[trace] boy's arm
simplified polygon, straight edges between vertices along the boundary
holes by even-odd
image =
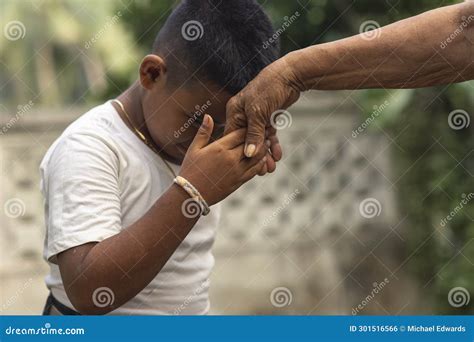
[[[66,293],[76,309],[82,314],[103,314],[111,311],[124,304],[145,288],[162,268],[195,224],[198,218],[188,218],[187,211],[181,206],[189,197],[183,189],[173,184],[156,202],[142,218],[119,233],[97,243],[87,243],[66,250],[58,254],[57,258]],[[265,163],[265,151],[250,160],[242,158],[245,130],[236,131],[213,143],[208,145],[213,126],[211,116],[205,115],[204,121],[187,153],[182,165],[180,174],[198,189],[209,205],[219,202],[248,180],[255,176]],[[101,287],[108,287],[113,293],[114,300],[111,306],[103,307],[96,305],[100,298],[94,298],[94,291]]]
[[[161,269],[189,232],[199,218],[188,218],[182,214],[181,205],[189,196],[176,185],[172,185],[157,201],[153,206],[141,219],[118,234],[97,243],[89,243],[72,248],[58,254],[58,263],[65,288],[69,298],[76,309],[83,314],[104,314],[122,305],[133,297],[146,287]],[[114,300],[112,305],[103,308],[96,305],[99,298],[94,298],[93,292],[100,287],[108,287],[113,293]]]

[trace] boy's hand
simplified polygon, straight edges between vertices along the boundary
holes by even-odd
[[[188,150],[182,163],[180,175],[186,179],[194,185],[210,206],[222,200],[260,172],[266,163],[266,159],[265,155],[267,151],[262,149],[253,158],[246,158],[243,153],[246,133],[245,129],[236,130],[216,141],[209,144],[214,125],[211,116],[206,114],[202,124]]]

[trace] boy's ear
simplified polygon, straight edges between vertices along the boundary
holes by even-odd
[[[140,77],[140,82],[143,87],[148,90],[151,90],[152,87],[158,83],[164,83],[166,79],[166,65],[164,60],[158,55],[152,54],[145,56],[140,65],[139,71]]]

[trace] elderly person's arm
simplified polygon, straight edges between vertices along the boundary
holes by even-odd
[[[368,33],[325,44],[317,45],[289,53],[263,70],[253,81],[230,101],[227,108],[227,122],[226,133],[248,125],[246,156],[250,156],[252,150],[263,148],[263,135],[265,127],[270,126],[271,115],[275,110],[288,107],[298,99],[300,92],[312,89],[331,90],[374,88],[415,88],[460,82],[474,79],[474,1],[469,1],[464,3],[440,8],[403,20]],[[255,144],[257,148],[248,147]]]

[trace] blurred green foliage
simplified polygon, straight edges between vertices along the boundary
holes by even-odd
[[[135,77],[136,64],[140,59],[140,49],[136,50],[134,44],[135,38],[122,26],[120,9],[115,9],[117,3],[113,1],[77,0],[0,0],[0,9],[3,34],[0,44],[0,74],[1,84],[0,101],[8,110],[15,111],[17,106],[31,101],[36,104],[60,107],[66,105],[79,104],[99,98],[109,87],[113,87],[116,92],[120,90],[113,82],[114,77],[129,82]],[[6,31],[11,24],[13,39],[8,39]],[[21,38],[13,35],[22,34]]]

